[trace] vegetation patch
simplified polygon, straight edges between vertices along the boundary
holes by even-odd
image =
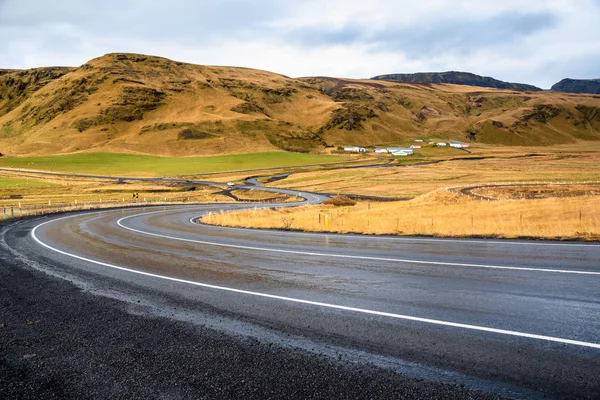
[[[82,132],[88,129],[93,126],[97,126],[105,124],[115,122],[112,118],[102,115],[98,115],[86,118],[82,118],[75,121],[72,126],[80,132]]]
[[[201,131],[196,127],[192,127],[190,128],[186,128],[178,133],[177,138],[181,140],[195,140],[206,139],[216,137],[208,132]]]
[[[594,106],[580,105],[576,105],[576,110],[582,114],[584,121],[589,123],[593,125],[597,125],[600,121],[600,111],[598,107]]]
[[[558,116],[560,113],[561,109],[555,106],[548,104],[539,104],[534,106],[533,110],[527,112],[521,117],[519,121],[515,122],[516,126],[522,125],[533,119],[538,122],[543,123],[547,123],[551,119]]]
[[[342,88],[334,91],[330,96],[336,101],[369,101],[374,100],[374,97],[364,90],[353,88]]]
[[[152,88],[138,87],[124,87],[121,95],[118,99],[114,101],[112,105],[105,109],[103,114],[108,118],[117,121],[124,121],[129,122],[143,119],[144,113],[150,111],[154,110],[159,107],[166,96],[164,92]]]
[[[242,103],[235,106],[231,108],[231,112],[232,111],[243,114],[250,114],[259,113],[268,116],[267,112],[261,107],[258,104],[251,102],[246,101]]]
[[[345,207],[357,205],[355,201],[345,196],[339,195],[338,195],[324,201],[323,204],[337,206],[335,207],[340,207],[345,206]]]
[[[397,101],[399,105],[409,110],[413,107],[413,104],[411,100],[404,96],[400,96]]]
[[[360,130],[364,129],[363,122],[369,119],[378,116],[373,109],[367,106],[353,103],[348,103],[343,107],[333,111],[332,117],[329,123],[322,128],[326,130],[336,128],[341,129],[345,129],[350,131],[355,130]]]
[[[49,83],[67,74],[73,68],[61,67],[50,67],[48,68],[39,68],[22,71],[5,71],[0,77],[0,114],[8,113],[17,107],[31,96]]]
[[[267,138],[271,144],[286,151],[303,153],[307,153],[318,148],[326,145],[320,134],[309,130],[297,132],[289,131],[284,133],[280,132],[276,134],[268,134]]]
[[[278,104],[290,99],[291,96],[295,93],[297,93],[297,89],[290,87],[286,87],[282,88],[273,88],[275,89],[267,88],[262,88],[261,90],[263,93],[263,99],[266,104]]]

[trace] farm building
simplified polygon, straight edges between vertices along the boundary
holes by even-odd
[[[447,143],[443,142],[439,142],[435,145],[438,147],[446,147],[447,145]]]
[[[461,142],[450,142],[450,147],[457,148],[462,148],[462,146]]]
[[[420,139],[415,139],[414,142],[421,143],[424,141]]]
[[[388,153],[388,150],[383,148],[375,148],[374,151],[376,153]]]
[[[462,148],[469,148],[470,146],[470,144],[468,143],[461,143]]]
[[[413,149],[419,149],[423,146],[419,145],[411,145],[410,147]]]
[[[344,146],[344,151],[351,152],[361,153],[365,153],[366,152],[365,148],[354,146]]]
[[[393,147],[389,147],[391,148],[387,148],[387,151],[393,155],[412,155],[413,153],[413,149],[409,147],[410,148],[403,148]],[[398,154],[400,153],[405,153],[403,154]]]

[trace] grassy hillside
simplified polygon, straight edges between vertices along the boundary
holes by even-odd
[[[513,145],[544,145],[600,139],[600,99],[596,96],[546,92],[526,92],[455,85],[425,85],[381,81],[314,78],[292,79],[275,73],[241,68],[192,65],[157,57],[132,54],[110,54],[90,61],[79,68],[41,68],[24,71],[1,71],[0,76],[0,152],[7,156],[29,156],[84,152],[112,152],[180,156],[289,151],[319,153],[328,146],[406,144],[417,138],[433,138]]]

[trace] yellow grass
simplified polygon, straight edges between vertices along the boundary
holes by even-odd
[[[411,201],[383,203],[372,203],[362,202],[352,207],[339,207],[322,205],[301,207],[293,209],[255,210],[213,215],[210,223],[219,225],[261,228],[287,228],[308,231],[324,231],[344,233],[384,234],[397,235],[427,235],[451,237],[476,236],[511,238],[526,237],[552,239],[569,239],[600,240],[600,197],[556,198],[534,200],[489,202],[463,197],[441,190]],[[326,230],[326,217],[330,228]],[[205,217],[204,222],[210,222]]]
[[[600,147],[594,143],[580,143],[579,145],[557,146],[541,148],[527,148],[478,146],[473,149],[473,156],[487,158],[480,160],[459,160],[421,166],[380,168],[372,169],[347,169],[299,173],[282,180],[268,184],[268,186],[281,187],[319,192],[350,194],[359,194],[388,197],[413,198],[441,188],[474,184],[500,182],[557,182],[600,181]],[[461,151],[463,157],[470,156]]]
[[[143,204],[158,201],[170,203],[230,203],[235,201],[231,198],[220,194],[222,187],[195,186],[191,184],[166,184],[150,182],[128,182],[118,185],[115,180],[47,176],[42,178],[38,175],[23,173],[0,172],[0,183],[5,182],[0,188],[0,207],[21,207],[45,204],[55,205],[59,203],[111,203],[119,202],[120,204],[132,202],[134,193],[138,194],[137,202]],[[276,197],[281,201],[295,201],[296,197],[275,195],[271,193],[255,190],[251,192],[245,191],[237,191],[238,197],[259,200],[268,200]],[[192,192],[188,189],[196,187]]]

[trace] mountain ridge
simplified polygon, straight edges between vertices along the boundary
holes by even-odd
[[[592,95],[565,95],[555,92],[531,92],[447,84],[415,84],[398,82],[321,77],[291,78],[276,73],[246,68],[196,65],[153,56],[127,53],[112,53],[93,59],[79,67],[52,67],[13,71],[0,74],[0,152],[7,155],[42,155],[89,151],[132,152],[162,155],[210,155],[280,150],[321,153],[325,148],[352,144],[364,146],[407,144],[418,138],[435,138],[510,145],[541,145],[573,142],[579,140],[600,140],[600,101]]]
[[[574,93],[600,94],[600,79],[577,79],[565,78],[560,81],[552,86],[551,90],[556,91]]]
[[[469,72],[455,71],[447,71],[445,72],[430,72],[408,73],[399,73],[379,75],[372,78],[374,80],[385,80],[405,82],[410,83],[433,84],[455,84],[503,89],[508,89],[526,91],[541,91],[542,89],[535,86],[521,83],[514,83],[502,81],[489,77],[477,75]]]

